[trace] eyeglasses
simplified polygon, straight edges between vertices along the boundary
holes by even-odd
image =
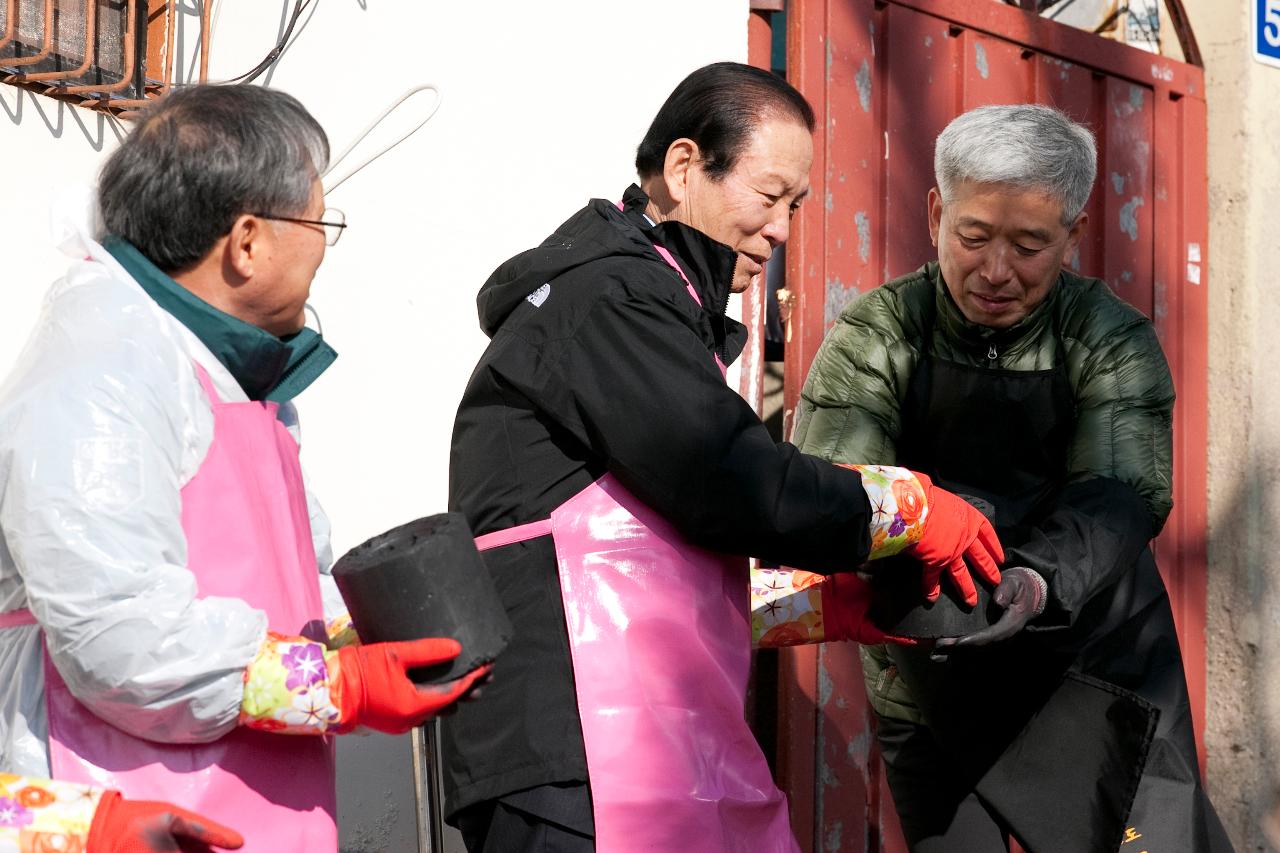
[[[326,246],[334,246],[347,226],[344,213],[340,210],[333,208],[327,208],[322,212],[323,220],[313,220],[279,216],[262,213],[254,213],[253,215],[264,219],[302,224],[320,225],[324,227]]]

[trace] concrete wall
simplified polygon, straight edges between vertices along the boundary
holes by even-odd
[[[617,198],[633,179],[634,148],[662,100],[688,71],[713,60],[747,58],[746,0],[649,0],[643,3],[561,2],[379,2],[330,0],[314,4],[266,82],[297,95],[326,127],[336,153],[407,87],[432,81],[443,89],[444,105],[424,130],[335,191],[327,202],[344,210],[350,227],[316,276],[312,294],[325,334],[342,355],[329,373],[298,400],[304,422],[303,462],[332,519],[337,553],[393,525],[445,509],[449,437],[456,403],[485,340],[476,325],[474,295],[491,270],[506,257],[538,242],[593,195]],[[47,239],[48,202],[62,184],[91,181],[103,157],[128,130],[121,123],[0,85],[0,146],[6,165],[0,198],[9,214],[0,236],[4,270],[0,301],[0,369],[13,362],[45,290],[66,264]],[[344,851],[400,853],[414,849],[407,739],[369,737],[341,740]],[[254,67],[273,45],[295,0],[224,0],[215,6],[210,78],[227,79]],[[194,68],[199,4],[179,2],[178,65]],[[423,93],[388,120],[365,148],[369,153],[424,113],[430,95]]]
[[[1274,800],[1280,744],[1280,496],[1280,385],[1277,381],[1277,331],[1280,327],[1280,302],[1275,295],[1280,263],[1280,231],[1275,222],[1280,198],[1280,70],[1251,59],[1250,2],[1222,4],[1222,0],[1189,0],[1186,5],[1205,59],[1209,122],[1210,244],[1209,250],[1210,370],[1208,669],[1207,745],[1209,789],[1240,851],[1268,850],[1257,825]]]

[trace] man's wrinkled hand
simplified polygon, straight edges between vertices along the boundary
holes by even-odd
[[[1030,620],[1040,615],[1046,606],[1048,594],[1047,584],[1037,572],[1025,567],[1012,567],[1004,571],[992,596],[992,601],[1004,611],[999,619],[991,626],[958,638],[945,638],[938,640],[933,653],[933,657],[944,657],[956,648],[979,647],[1005,641],[1022,631]]]

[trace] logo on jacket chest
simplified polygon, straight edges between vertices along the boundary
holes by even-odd
[[[541,286],[524,298],[535,307],[540,307],[548,297],[552,286],[548,282]]]

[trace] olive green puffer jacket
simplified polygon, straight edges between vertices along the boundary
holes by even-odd
[[[1161,528],[1171,508],[1172,411],[1174,392],[1168,366],[1149,319],[1114,295],[1103,281],[1062,272],[1048,298],[1020,323],[1001,331],[967,322],[942,284],[936,262],[859,297],[845,309],[817,353],[804,386],[793,441],[803,451],[837,463],[895,464],[902,405],[922,348],[923,325],[931,301],[936,308],[932,347],[936,357],[964,364],[1012,370],[1046,370],[1054,367],[1058,352],[1064,353],[1067,375],[1075,398],[1076,424],[1068,455],[1068,479],[1107,476],[1134,488],[1144,498],[1155,532]],[[910,697],[896,678],[881,647],[863,649],[864,673],[873,705],[883,714],[906,719],[919,719]]]

